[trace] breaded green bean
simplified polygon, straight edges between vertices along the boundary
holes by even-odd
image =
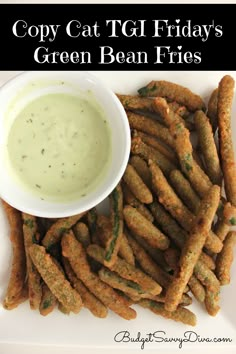
[[[130,205],[135,208],[145,217],[151,222],[153,222],[154,219],[148,208],[135,197],[125,182],[122,182],[122,188],[124,200],[126,204]]]
[[[129,234],[128,239],[134,253],[136,259],[143,270],[149,275],[158,283],[163,287],[166,288],[168,287],[171,281],[172,277],[165,271],[156,263],[153,260],[147,253],[144,249],[143,247],[144,246],[139,244],[139,241],[141,241],[141,237],[137,242],[136,237],[136,236],[131,237]]]
[[[192,227],[192,223],[194,219],[194,215],[186,208],[168,183],[160,169],[156,164],[151,161],[149,162],[150,168],[152,175],[152,179],[153,187],[159,199],[159,201],[170,213],[180,224],[186,231],[191,231]],[[216,235],[210,230],[206,242],[205,247],[211,251],[217,253],[221,251],[222,247],[222,243]]]
[[[182,248],[185,242],[186,237],[187,239],[187,234],[171,216],[160,203],[156,200],[150,205],[150,209],[156,221],[161,227],[161,228],[166,234],[178,247],[178,248]]]
[[[66,274],[69,280],[73,286],[80,295],[82,299],[83,303],[84,306],[95,316],[100,318],[104,318],[107,316],[108,312],[106,306],[89,291],[80,279],[77,278],[67,258],[63,257],[63,263]]]
[[[189,180],[190,180],[191,184],[202,199],[212,185],[209,178],[193,158],[192,151],[192,146],[190,140],[189,131],[184,127],[182,123],[173,123],[170,127],[171,136],[175,136],[175,144],[176,150],[182,170]]]
[[[236,208],[233,206],[228,202],[226,203],[225,204],[223,210],[223,221],[230,226],[235,226],[236,224]]]
[[[132,165],[128,164],[124,173],[123,178],[126,184],[127,184],[131,191],[135,196],[141,203],[149,204],[153,201],[153,197],[151,192],[147,186],[145,184]]]
[[[141,237],[136,234],[132,233],[132,236],[144,250],[145,250],[155,263],[161,267],[165,272],[169,272],[170,271],[170,267],[169,266],[166,262],[164,256],[163,251],[159,249],[155,248],[154,248],[147,243],[147,241]],[[129,237],[130,236],[130,232],[126,231],[126,233]]]
[[[116,293],[115,290],[100,280],[98,276],[94,273],[91,270],[87,260],[86,253],[82,246],[76,239],[72,232],[71,232],[64,235],[62,239],[62,250],[63,256],[68,259],[72,268],[76,275],[84,284],[102,303],[120,316],[126,319],[133,319],[136,317],[136,313],[133,309],[129,307],[128,301],[127,301]],[[89,245],[87,249],[88,251],[92,245]]]
[[[199,258],[199,261],[202,261],[210,270],[214,270],[215,268],[215,262],[213,258],[209,255],[204,252],[202,252]]]
[[[173,138],[175,142],[174,147],[179,159],[180,164],[182,170],[187,177],[190,181],[193,187],[202,199],[212,185],[209,178],[196,162],[193,158],[192,154],[193,150],[192,145],[190,139],[190,133],[188,129],[186,129],[184,125],[181,121],[178,116],[174,114],[169,108],[166,101],[160,98],[156,98],[155,100],[157,103],[163,118],[165,122],[169,128],[170,133]]]
[[[191,277],[189,279],[188,284],[192,293],[196,299],[200,302],[204,302],[205,298],[205,290],[201,283],[195,276],[196,275],[191,275]],[[167,261],[175,272],[178,270],[179,257],[180,255],[178,250],[169,248],[165,252],[165,256]]]
[[[194,269],[194,274],[205,287],[206,294],[205,297],[205,306],[207,310],[207,312],[214,317],[220,308],[218,303],[219,303],[220,284],[215,275],[203,262],[199,260],[195,266]]]
[[[135,169],[146,185],[151,189],[152,184],[151,183],[151,176],[150,171],[148,167],[147,163],[144,159],[137,155],[133,155],[130,159],[130,163]]]
[[[231,76],[227,75],[221,79],[219,84],[218,91],[218,115],[219,137],[220,152],[224,179],[225,185],[225,190],[228,201],[234,206],[236,207],[236,167],[234,157],[234,151],[232,138],[231,125],[231,111],[234,93],[234,80]]]
[[[156,227],[142,215],[134,208],[128,205],[123,209],[124,218],[129,229],[139,236],[144,238],[152,247],[157,248],[164,250],[164,249],[168,248],[169,244],[169,239]]]
[[[227,234],[227,235],[224,241],[224,245],[222,251],[217,255],[216,262],[216,275],[219,280],[221,285],[225,285],[230,283],[230,271],[234,256],[233,253],[233,249],[236,243],[236,231],[232,231]]]
[[[214,227],[214,231],[217,236],[221,241],[222,243],[225,239],[225,238],[230,230],[230,226],[228,224],[224,223],[222,219],[218,219],[218,220],[215,225]]]
[[[135,265],[135,260],[133,252],[131,247],[129,243],[127,238],[126,231],[124,231],[122,236],[121,241],[119,252],[119,256],[123,259],[128,263],[132,265]]]
[[[161,227],[162,229],[166,234],[176,245],[179,249],[183,248],[186,239],[187,239],[188,235],[171,216],[156,199],[150,206],[150,209],[156,221]],[[207,264],[206,265],[211,269],[215,269],[215,264],[213,259],[209,256],[206,253],[202,252],[199,259],[200,259]]]
[[[57,303],[57,299],[56,297],[51,291],[45,283],[42,286],[42,295],[40,304],[39,309],[40,314],[44,316],[46,316],[53,311]]]
[[[13,256],[12,257],[11,273],[3,303],[4,308],[11,309],[17,306],[26,297],[22,295],[23,293],[26,276],[26,260],[25,255],[23,233],[21,213],[2,200],[2,204],[7,217],[10,228],[10,233],[9,235],[11,243]]]
[[[190,280],[189,278],[188,284],[192,293],[196,299],[200,302],[204,302],[205,298],[205,290],[204,288],[198,279],[193,275],[191,275]],[[169,248],[164,252],[165,256],[167,262],[176,273],[178,270],[178,266],[180,253],[177,249]]]
[[[220,286],[219,282],[216,276],[213,271],[209,269],[205,263],[200,260],[199,259],[194,268],[194,274],[208,290],[215,292],[213,291]]]
[[[155,113],[155,109],[153,105],[153,100],[150,98],[141,97],[137,95],[128,95],[116,94],[123,106],[125,110],[138,111],[148,112],[151,113]],[[186,107],[176,102],[169,102],[169,105],[174,112],[185,118],[188,118],[190,114]]]
[[[169,177],[171,183],[177,194],[183,202],[189,209],[194,215],[196,215],[199,209],[200,203],[200,199],[194,190],[189,182],[183,175],[179,170],[172,170]]]
[[[191,113],[187,110],[186,106],[181,105],[175,101],[171,101],[173,102],[168,102],[168,105],[171,110],[177,114],[185,119],[189,118],[190,114]]]
[[[36,268],[33,264],[29,254],[29,249],[31,245],[35,243],[39,243],[40,236],[38,230],[36,219],[36,217],[26,213],[22,213],[23,225],[23,231],[25,251],[26,256],[27,276],[28,280],[29,300],[30,305],[31,309],[38,309],[41,301],[42,293],[41,281],[41,277]]]
[[[110,237],[106,243],[106,250],[104,259],[104,263],[106,266],[110,266],[115,263],[119,249],[123,232],[123,195],[121,187],[119,183],[109,196],[110,202],[111,217],[112,229],[112,233]]]
[[[160,80],[162,81],[152,81],[144,87],[139,89],[138,92],[141,96],[148,97],[155,97],[157,96],[166,98],[169,101],[175,101],[187,107],[191,111],[195,111],[201,109],[205,110],[205,105],[201,97],[191,92],[189,89],[177,84],[171,82]]]
[[[217,88],[215,89],[214,89],[209,99],[208,103],[207,112],[207,116],[209,117],[213,132],[214,135],[218,125],[218,112],[217,108],[218,102],[218,88]]]
[[[73,216],[59,219],[54,223],[52,225],[47,232],[45,236],[42,241],[43,246],[45,247],[48,252],[51,248],[61,240],[62,235],[80,220],[86,213],[87,212],[84,212]]]
[[[134,282],[138,284],[142,287],[143,291],[156,295],[160,294],[162,289],[160,285],[150,277],[143,272],[139,269],[129,264],[124,260],[119,257],[116,262],[110,269],[120,275],[121,277]],[[87,252],[89,256],[90,256],[102,264],[104,257],[104,249],[97,245],[93,244],[88,247]]]
[[[141,295],[141,299],[149,299],[159,303],[165,303],[165,295],[163,292],[162,294],[154,296],[149,294],[143,294]],[[181,297],[180,305],[183,306],[188,306],[192,304],[192,298],[187,294],[183,294],[182,299]]]
[[[157,140],[157,138],[142,132],[136,130],[133,135],[134,137],[138,136],[141,138],[144,143],[156,149],[161,153],[168,159],[173,163],[176,164],[177,160],[177,157],[174,151],[169,148],[169,149],[163,145],[160,141]]]
[[[179,303],[185,287],[187,284],[193,272],[195,266],[201,253],[211,226],[217,208],[219,203],[220,195],[220,187],[215,185],[209,190],[207,195],[203,199],[197,216],[191,232],[189,237],[186,242],[184,248],[181,253],[178,272],[174,277],[172,282],[167,290],[165,308],[169,311],[174,311],[177,307]]]
[[[131,129],[135,129],[154,136],[158,138],[164,142],[167,146],[174,147],[174,141],[167,128],[155,120],[151,118],[141,115],[136,114],[132,112],[127,112],[127,114],[130,126]]]
[[[221,185],[222,177],[221,169],[218,154],[215,143],[211,125],[207,117],[203,111],[196,111],[194,116],[194,120],[195,126],[198,136],[198,143],[205,162],[206,168],[207,173],[212,183],[215,184]]]
[[[118,275],[117,273],[113,272],[106,268],[101,268],[98,273],[101,280],[111,286],[112,288],[121,290],[122,291],[133,298],[135,296],[136,298],[140,298],[142,294],[146,294],[145,293],[141,286],[138,284],[130,280],[125,279]]]
[[[149,166],[152,176],[152,181],[154,190],[156,193],[160,202],[180,224],[185,230],[190,230],[194,219],[193,215],[182,202],[169,184],[158,165],[151,160],[149,162]]]
[[[214,227],[214,231],[218,238],[223,242],[228,233],[230,229],[230,226],[222,221],[223,220],[218,220],[215,226]]]
[[[152,160],[159,165],[162,170],[167,177],[173,169],[176,169],[176,165],[174,164],[170,161],[162,154],[157,150],[147,145],[142,141],[140,137],[136,137],[132,139],[131,146],[131,152],[136,155],[138,155],[145,159],[147,162],[150,158]]]
[[[235,208],[228,202],[223,198],[222,197],[217,211],[218,219],[214,227],[214,230],[218,238],[223,242],[228,233],[230,229],[230,226],[234,225],[236,222],[235,212]]]
[[[31,258],[34,264],[41,275],[43,279],[49,288],[52,292],[63,305],[71,311],[75,313],[79,312],[82,306],[82,302],[81,298],[77,292],[72,288],[70,284],[66,279],[63,273],[59,269],[49,254],[47,254],[45,248],[39,245],[33,244],[29,250]]]
[[[199,280],[193,275],[192,275],[189,280],[188,284],[192,293],[197,300],[202,303],[205,301],[206,295],[205,289]]]
[[[102,247],[105,247],[107,242],[109,239],[112,232],[112,227],[109,218],[103,215],[98,215],[97,223],[99,228],[98,232],[98,236],[101,242]],[[135,263],[134,255],[126,237],[125,232],[123,232],[120,243],[119,252],[118,251],[119,256],[125,260],[130,264],[134,265]]]
[[[215,316],[218,312],[220,309],[219,302],[219,298],[220,288],[218,288],[213,291],[206,289],[205,304],[206,309],[209,315],[210,314],[211,316]]]
[[[89,230],[86,224],[82,222],[78,222],[73,228],[74,234],[78,240],[78,241],[82,243],[83,247],[87,248],[86,247],[91,243],[90,237]]]
[[[185,121],[181,116],[177,114],[177,112],[172,111],[170,107],[165,99],[161,97],[156,97],[153,101],[153,105],[157,114],[163,119],[163,123],[168,126],[169,126],[167,121],[166,120],[166,115],[170,115],[172,118],[173,119],[177,120],[180,122],[187,128],[191,131],[193,130],[193,123],[189,121]]]
[[[151,112],[155,112],[153,108],[153,106],[152,99],[138,96],[139,95],[130,95],[116,94],[123,106],[125,110],[138,111]]]
[[[142,299],[137,303],[141,306],[149,309],[153,312],[158,315],[160,315],[168,319],[171,319],[175,321],[181,322],[185,324],[195,326],[196,324],[196,317],[194,313],[187,309],[179,306],[176,310],[171,312],[166,310],[164,304],[151,300]]]

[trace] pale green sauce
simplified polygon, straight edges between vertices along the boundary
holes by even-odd
[[[18,115],[11,126],[8,138],[7,147],[11,168],[15,176],[22,185],[46,200],[62,202],[74,200],[85,196],[100,184],[106,172],[111,161],[111,135],[109,125],[103,112],[88,101],[82,98],[68,94],[58,93],[42,96],[28,103]]]

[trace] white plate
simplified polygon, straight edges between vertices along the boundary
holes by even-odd
[[[159,317],[144,309],[134,306],[137,310],[137,319],[127,322],[111,312],[106,319],[98,319],[94,317],[86,310],[82,310],[80,314],[67,316],[55,311],[47,317],[41,317],[37,311],[30,311],[28,302],[12,311],[5,311],[0,304],[0,354],[4,343],[19,344],[48,345],[57,346],[59,351],[63,347],[83,353],[98,352],[136,352],[141,350],[141,337],[148,340],[148,334],[156,332],[160,342],[146,341],[143,351],[153,353],[158,351],[163,353],[194,352],[207,349],[209,353],[236,353],[236,308],[235,304],[236,280],[236,263],[233,264],[231,285],[222,288],[221,297],[221,310],[215,318],[210,317],[199,304],[195,304],[190,307],[197,314],[198,324],[194,328]],[[139,72],[122,72],[100,71],[92,73],[102,78],[115,92],[135,94],[137,89],[143,86],[153,79],[164,79],[183,84],[202,96],[207,100],[210,93],[217,85],[223,75],[230,74],[236,79],[236,72]],[[11,260],[11,247],[8,236],[8,224],[0,207],[0,302],[3,299],[9,276]],[[130,341],[126,335],[126,341],[118,342],[114,340],[116,333],[127,330],[130,334]],[[18,73],[15,72],[0,72],[0,85],[10,78]],[[192,331],[192,342],[184,341],[182,347],[179,351],[179,340],[184,339],[187,331]],[[234,143],[236,148],[236,120],[233,119]],[[225,337],[230,338],[233,342],[226,343],[219,340]],[[236,113],[236,104],[233,105],[233,118]]]

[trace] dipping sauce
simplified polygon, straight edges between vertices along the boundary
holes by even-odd
[[[15,176],[24,188],[28,188],[35,194],[39,195],[41,199],[50,201],[67,202],[84,197],[98,186],[105,175],[111,160],[111,132],[104,112],[93,103],[93,97],[89,100],[65,93],[56,93],[41,96],[30,102],[19,112],[10,129],[7,145],[7,150],[9,157],[10,167]]]

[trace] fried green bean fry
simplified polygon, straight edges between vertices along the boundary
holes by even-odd
[[[130,163],[135,169],[146,185],[147,185],[150,189],[152,185],[151,182],[151,176],[150,171],[148,167],[147,163],[144,159],[137,155],[133,155],[130,159]]]
[[[125,110],[138,111],[151,112],[155,112],[153,105],[152,99],[138,96],[137,94],[136,96],[128,95],[116,94],[123,106]]]
[[[82,301],[80,295],[72,288],[70,284],[66,279],[63,273],[59,269],[49,254],[47,254],[45,248],[39,245],[33,244],[29,250],[31,258],[34,264],[45,282],[49,288],[63,306],[71,311],[75,313],[79,312],[82,306]]]
[[[196,215],[199,209],[200,203],[200,199],[194,190],[189,182],[183,175],[179,170],[172,170],[169,177],[170,181],[176,192],[185,205],[186,205],[193,214]]]
[[[210,189],[208,193],[202,201],[200,207],[199,212],[196,218],[195,223],[189,237],[186,242],[184,248],[181,253],[179,264],[179,269],[172,282],[167,290],[166,297],[165,309],[169,311],[174,311],[177,307],[179,303],[185,287],[187,284],[193,272],[195,266],[201,253],[211,226],[215,213],[219,203],[220,195],[220,187],[215,185]]]
[[[133,250],[136,259],[139,263],[142,269],[164,288],[168,287],[171,281],[172,277],[166,272],[155,262],[153,260],[135,238],[129,235],[128,238],[130,244]]]
[[[199,260],[195,266],[194,269],[194,274],[205,287],[206,291],[205,300],[205,306],[207,310],[207,311],[210,315],[215,316],[219,310],[220,309],[219,304],[220,283],[219,282],[214,273],[207,267],[205,263]]]
[[[158,106],[164,120],[169,128],[170,133],[173,138],[175,142],[174,147],[179,159],[180,165],[183,172],[190,181],[193,187],[200,197],[204,197],[204,196],[212,185],[210,179],[196,162],[193,158],[193,150],[192,145],[190,139],[190,133],[188,129],[186,129],[184,125],[176,114],[173,113],[169,108],[166,101],[163,99],[158,97],[154,100]]]
[[[206,289],[205,306],[207,311],[211,316],[215,316],[218,312],[220,308],[219,303],[219,298],[220,288],[218,288],[213,291]]]
[[[187,107],[191,111],[195,111],[201,109],[205,110],[205,105],[201,97],[191,92],[189,89],[177,84],[162,80],[160,81],[151,81],[148,85],[144,87],[139,89],[138,92],[141,96],[148,97],[155,97],[157,96],[166,98],[169,101],[175,101]]]
[[[217,277],[219,280],[221,285],[225,285],[230,283],[230,271],[233,260],[233,249],[236,243],[236,231],[231,231],[233,232],[229,232],[224,241],[224,245],[222,251],[217,255],[216,262],[216,273]]]
[[[196,299],[200,302],[204,302],[205,298],[205,290],[200,281],[193,275],[189,278],[188,284],[192,293]],[[170,248],[165,251],[165,257],[167,262],[176,273],[178,269],[179,257],[180,255],[178,250]]]
[[[59,219],[54,223],[52,225],[47,232],[45,236],[42,241],[43,246],[45,247],[48,252],[51,248],[61,240],[62,235],[80,220],[86,213],[87,212],[84,212],[73,216]]]
[[[152,181],[154,190],[156,193],[160,202],[180,224],[185,230],[190,230],[194,217],[193,215],[182,202],[169,184],[158,165],[151,160],[149,162],[149,166],[152,176]]]
[[[101,268],[98,273],[101,280],[103,281],[112,287],[120,290],[127,294],[129,296],[140,298],[142,294],[146,294],[145,293],[141,286],[138,284],[132,281],[125,279],[121,277],[116,273],[111,271],[110,270],[105,268]]]
[[[159,201],[170,213],[180,224],[186,231],[191,231],[194,218],[194,216],[181,201],[175,193],[164,176],[160,169],[156,164],[149,160],[149,165],[152,176],[152,180],[154,189],[159,199]],[[222,243],[216,235],[210,230],[206,242],[205,247],[211,251],[217,253],[221,251],[222,247]]]
[[[40,314],[44,316],[45,316],[52,312],[55,307],[57,303],[57,299],[56,297],[51,291],[45,283],[42,286],[42,295],[40,304],[39,309]]]
[[[132,165],[128,164],[124,173],[123,178],[126,184],[127,184],[131,191],[135,196],[141,203],[150,204],[153,200],[152,194],[148,187],[145,184]]]
[[[132,139],[131,146],[131,151],[134,155],[138,155],[145,159],[147,161],[150,159],[157,163],[160,167],[164,173],[164,174],[168,176],[173,169],[176,169],[176,165],[174,164],[170,161],[162,154],[157,150],[147,145],[142,141],[140,137],[137,137]]]
[[[201,282],[205,287],[211,291],[215,291],[214,290],[219,287],[219,282],[216,276],[213,271],[209,269],[205,263],[200,260],[199,259],[194,268],[194,274]]]
[[[162,294],[154,296],[149,294],[143,294],[141,295],[141,299],[148,299],[153,300],[159,303],[165,303],[165,295],[163,292]],[[187,294],[183,294],[182,299],[181,297],[180,305],[183,306],[188,306],[192,304],[192,298]],[[136,301],[138,301],[137,299]]]
[[[157,248],[164,250],[164,249],[168,248],[169,244],[169,239],[156,227],[142,215],[134,208],[128,205],[124,208],[123,212],[124,214],[124,218],[129,229],[139,236],[144,238],[152,247]]]
[[[171,216],[160,203],[156,200],[150,205],[150,209],[156,221],[161,227],[162,229],[166,234],[178,247],[178,248],[182,248],[185,242],[186,237],[187,239],[187,234]]]
[[[137,130],[133,132],[133,137],[139,136],[145,144],[146,144],[156,149],[168,159],[173,163],[176,164],[177,160],[177,157],[174,151],[169,148],[165,147],[161,142],[157,140],[157,138]]]
[[[128,301],[127,301],[116,293],[115,290],[100,280],[98,276],[94,273],[91,270],[87,260],[86,253],[82,246],[76,239],[72,232],[71,232],[64,235],[62,239],[62,250],[63,256],[68,259],[73,270],[78,278],[81,279],[84,284],[102,303],[120,316],[128,320],[136,318],[136,313],[133,309],[129,307]],[[89,245],[87,251],[93,246]]]
[[[124,200],[126,204],[130,205],[135,208],[145,217],[151,222],[153,222],[154,219],[148,208],[135,197],[125,182],[122,182],[122,188]]]
[[[101,242],[102,247],[105,247],[108,240],[109,240],[110,236],[112,233],[112,228],[111,223],[109,218],[103,215],[98,215],[97,223],[99,228],[98,235],[99,239]],[[134,255],[126,237],[125,232],[123,232],[120,243],[119,251],[118,253],[120,257],[124,259],[130,264],[134,265],[135,263]]]
[[[218,125],[218,112],[217,108],[218,102],[218,88],[216,88],[212,93],[209,99],[208,103],[207,112],[207,116],[209,117],[212,128],[214,134],[216,130]]]
[[[234,81],[232,77],[226,74],[221,80],[219,84],[218,93],[218,115],[219,137],[220,152],[221,156],[222,167],[225,185],[225,190],[228,201],[234,206],[236,207],[236,167],[234,157],[234,153],[232,137],[231,126],[231,111],[234,93]]]
[[[194,117],[194,121],[196,130],[198,134],[198,143],[205,162],[206,168],[207,173],[212,183],[215,184],[221,185],[222,177],[220,163],[214,139],[211,125],[207,117],[203,111],[196,111]]]
[[[41,277],[36,268],[33,264],[30,257],[29,253],[29,249],[32,244],[39,242],[40,237],[37,226],[36,217],[25,213],[22,213],[23,224],[23,228],[24,242],[26,258],[27,274],[28,281],[29,299],[31,309],[38,309],[41,301],[42,293],[41,281]]]
[[[136,234],[132,233],[132,238],[134,238],[138,243],[147,253],[157,265],[161,267],[165,272],[168,272],[170,269],[169,265],[166,263],[163,252],[162,250],[155,248],[154,248],[148,244],[148,243],[145,239],[141,237]],[[131,235],[130,232],[126,231],[126,233],[128,237]]]
[[[123,233],[123,195],[121,186],[118,184],[117,186],[112,192],[109,197],[110,201],[111,216],[112,226],[112,233],[108,240],[106,244],[106,251],[104,259],[104,265],[109,266],[116,262],[117,255],[119,251],[120,244]]]
[[[133,113],[134,112],[127,112],[127,114],[130,126],[131,129],[135,129],[142,132],[149,134],[158,138],[164,142],[167,146],[174,147],[174,141],[167,128],[155,120],[151,118]]]
[[[68,260],[69,259],[63,258],[63,263],[65,270],[67,276],[73,286],[80,295],[82,299],[83,303],[84,306],[95,316],[100,318],[104,318],[107,316],[108,312],[106,306],[88,290],[81,280],[77,278]]]
[[[166,310],[164,304],[151,300],[141,299],[143,300],[138,301],[138,304],[143,307],[149,309],[156,314],[164,317],[168,319],[171,319],[175,321],[181,322],[188,325],[195,326],[196,324],[196,317],[194,313],[187,309],[179,306],[176,310],[171,312]]]
[[[121,277],[134,282],[140,285],[145,292],[155,295],[158,295],[162,289],[160,285],[150,277],[143,272],[138,268],[127,263],[125,260],[118,258],[116,262],[110,269],[120,275]],[[104,257],[104,249],[94,244],[88,247],[87,252],[90,256],[102,264]]]
[[[82,222],[78,222],[73,228],[74,233],[79,242],[81,242],[84,247],[86,248],[91,242],[90,237],[89,230],[86,224]]]
[[[26,270],[26,263],[24,245],[23,233],[21,213],[2,200],[2,204],[7,217],[10,228],[10,239],[12,247],[12,253],[13,253],[10,277],[8,285],[3,304],[4,308],[9,309],[15,308],[18,304],[22,302],[25,297],[23,294],[25,286]]]

